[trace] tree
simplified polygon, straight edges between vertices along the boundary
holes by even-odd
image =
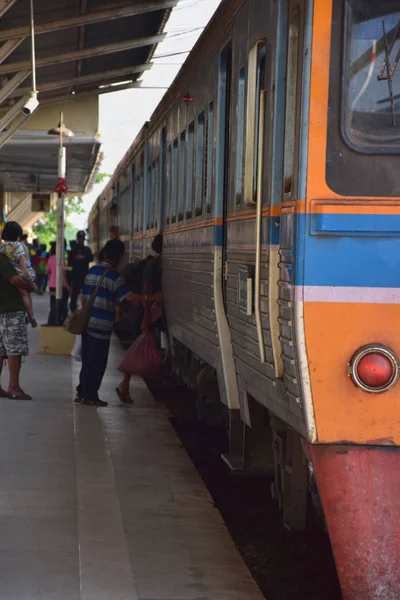
[[[57,209],[55,208],[44,214],[43,218],[46,223],[41,223],[35,226],[33,230],[34,236],[38,238],[40,242],[48,246],[51,241],[55,241],[57,236]],[[76,233],[76,228],[69,222],[68,218],[73,214],[82,214],[86,211],[83,206],[83,196],[76,196],[65,200],[65,232],[64,236],[67,241],[75,239]],[[107,179],[111,178],[111,175],[107,173],[98,173],[96,176],[95,183],[98,184],[102,183]]]
[[[55,241],[57,236],[57,209],[54,208],[42,216],[46,223],[40,223],[34,227],[33,232],[35,237],[39,238],[40,242],[48,246],[51,241]],[[83,214],[85,211],[83,205],[83,196],[76,196],[65,200],[65,232],[64,237],[68,240],[75,239],[76,229],[67,219],[73,214]]]
[[[112,177],[112,175],[107,173],[98,173],[96,177],[95,182],[97,184],[103,183],[104,180]]]

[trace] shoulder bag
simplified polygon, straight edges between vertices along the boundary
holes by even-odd
[[[63,326],[65,330],[72,334],[80,335],[84,332],[88,325],[91,310],[98,292],[106,276],[111,269],[111,267],[105,270],[91,296],[81,309],[76,310],[67,317]]]

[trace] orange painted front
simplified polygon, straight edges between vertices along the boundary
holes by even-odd
[[[381,394],[369,394],[356,387],[347,375],[346,366],[355,350],[368,343],[378,341],[388,346],[400,356],[400,327],[396,328],[392,325],[400,322],[400,305],[341,303],[315,303],[311,302],[304,305],[307,349],[318,438],[318,442],[347,441],[358,443],[366,443],[380,440],[380,443],[395,443],[400,445],[400,383],[388,392]]]
[[[347,375],[347,364],[354,352],[365,344],[377,342],[387,345],[400,356],[400,305],[353,303],[305,302],[304,307],[304,319],[305,337],[318,442],[324,443],[346,441],[358,443],[400,444],[400,382],[391,391],[381,394],[369,394],[356,387]],[[298,205],[297,210],[311,212],[355,213],[360,202],[359,212],[377,212],[398,214],[400,210],[400,199],[383,200],[379,209],[375,198],[347,198],[337,195],[327,186],[325,178],[331,28],[332,0],[316,0],[314,4],[313,35],[311,75],[310,120],[307,191],[305,207]]]

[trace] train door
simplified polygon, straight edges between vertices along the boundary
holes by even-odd
[[[286,66],[285,87],[285,108],[283,128],[283,154],[281,188],[281,218],[280,255],[279,308],[280,339],[285,385],[292,386],[297,379],[293,358],[294,329],[293,325],[295,321],[294,308],[295,262],[295,238],[296,218],[301,211],[300,174],[302,107],[302,85],[304,33],[305,0],[289,0],[287,18]]]
[[[220,58],[218,92],[218,128],[217,133],[218,137],[217,144],[217,179],[216,183],[217,189],[216,228],[222,248],[222,265],[226,265],[227,234],[226,236],[226,218],[228,210],[229,192],[229,173],[230,141],[231,137],[230,133],[232,62],[232,49],[229,44],[222,52]],[[224,308],[226,313],[226,278],[222,276],[222,289]],[[220,199],[220,217],[218,214],[218,196]]]
[[[214,305],[221,359],[220,364],[216,365],[222,400],[225,405],[238,416],[239,410],[239,398],[230,332],[227,319],[226,308],[225,278],[223,274],[223,265],[225,265],[226,247],[226,217],[228,209],[229,185],[230,122],[231,106],[232,49],[229,43],[220,54],[218,82],[216,132],[214,227],[214,272],[213,277]],[[209,111],[209,115],[213,116],[213,106]],[[234,422],[233,416],[229,423]]]

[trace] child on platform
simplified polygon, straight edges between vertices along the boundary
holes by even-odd
[[[0,242],[0,252],[4,254],[8,258],[18,275],[34,283],[36,279],[35,273],[30,263],[28,264],[23,246],[20,239],[23,234],[22,229],[18,223],[11,221],[4,226],[2,233],[2,242]],[[29,318],[32,327],[37,327],[37,322],[34,315],[33,308],[32,299],[28,291],[20,290],[25,308]]]

